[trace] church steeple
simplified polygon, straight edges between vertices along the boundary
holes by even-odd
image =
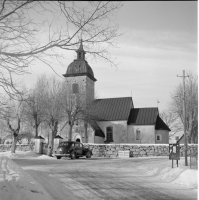
[[[87,61],[86,62],[85,57],[86,51],[85,53],[83,46],[83,42],[81,38],[79,49],[76,50],[77,55],[77,59],[76,59],[69,65],[67,69],[66,74],[63,74],[64,77],[74,77],[87,75],[85,76],[89,77],[93,82],[97,81],[94,76],[93,70],[92,69],[89,65]]]
[[[75,52],[77,52],[77,60],[85,60],[85,55],[86,53],[83,48],[82,38],[80,42],[80,46],[79,49]]]

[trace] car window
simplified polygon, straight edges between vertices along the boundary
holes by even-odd
[[[71,143],[67,142],[62,142],[58,145],[61,147],[70,147],[71,145]]]
[[[75,143],[75,147],[80,147],[80,144],[79,143]]]

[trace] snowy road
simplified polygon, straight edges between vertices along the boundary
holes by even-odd
[[[53,199],[58,200],[73,200],[77,199],[92,200],[139,200],[193,200],[197,199],[197,186],[194,185],[197,180],[189,185],[183,178],[183,174],[189,177],[193,176],[188,170],[181,168],[171,169],[171,162],[168,158],[150,159],[143,158],[119,159],[101,159],[103,158],[81,159],[74,160],[66,159],[56,160],[55,158],[45,159],[34,158],[34,159],[25,158],[21,157],[13,160],[15,162],[25,170],[40,183]]]

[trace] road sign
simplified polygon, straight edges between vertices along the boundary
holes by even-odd
[[[169,157],[170,161],[171,159],[174,160],[180,160],[180,146],[177,142],[176,144],[169,144],[169,152],[170,152]]]
[[[180,160],[180,147],[179,143],[175,143],[177,144],[169,144],[169,159],[172,160],[172,169],[173,167],[173,160],[176,160],[177,168],[178,166],[178,160]]]

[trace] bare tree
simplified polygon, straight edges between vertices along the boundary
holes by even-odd
[[[60,81],[56,80],[55,77],[53,77],[44,79],[43,80],[44,85],[43,83],[44,91],[43,89],[45,99],[44,100],[43,110],[44,110],[45,121],[48,125],[51,131],[50,131],[49,135],[48,150],[47,154],[48,156],[52,156],[53,147],[54,141],[54,137],[56,136],[58,129],[58,125],[62,120],[63,119],[62,110],[63,110],[61,100],[61,85]]]
[[[164,110],[166,111],[161,112],[160,115],[161,119],[163,119],[163,120],[171,130],[171,134],[168,136],[171,137],[175,135],[175,134],[180,132],[183,131],[183,125],[181,120],[178,115],[175,114],[177,113],[173,113],[175,112]]]
[[[81,88],[76,92],[74,93],[71,89],[71,84],[66,81],[65,81],[63,82],[62,83],[62,94],[61,92],[62,99],[62,103],[63,113],[66,121],[64,125],[68,124],[69,125],[68,136],[68,140],[72,140],[72,133],[73,127],[74,125],[83,124],[84,128],[84,132],[85,140],[86,144],[88,141],[88,125],[94,126],[94,122],[96,117],[93,114],[91,109],[93,101],[94,101],[93,97],[90,96],[85,93],[83,85],[79,84],[79,88]]]
[[[22,98],[21,100],[21,96],[18,96],[18,100],[9,99],[7,106],[1,110],[1,117],[6,121],[8,129],[12,137],[12,143],[11,152],[14,153],[15,153],[17,140],[21,128],[21,124],[23,120],[23,104],[24,102]]]
[[[22,1],[2,0],[0,3],[0,55],[0,86],[10,95],[13,93],[20,93],[13,80],[13,74],[21,75],[28,72],[29,66],[34,63],[35,60],[39,60],[54,69],[51,63],[54,58],[61,63],[61,59],[66,55],[65,51],[60,50],[75,50],[79,46],[80,38],[82,38],[87,52],[95,57],[98,56],[114,64],[114,63],[108,54],[108,49],[110,45],[113,45],[113,39],[118,36],[117,32],[118,26],[112,24],[114,15],[121,6],[121,3],[117,2],[96,2],[98,1],[90,2],[60,1],[44,1],[26,0]]]
[[[84,109],[85,105],[85,100],[82,95],[78,94],[80,93],[75,93],[75,94],[71,92],[70,85],[67,84],[66,81],[62,83],[62,92],[61,97],[62,95],[62,103],[63,113],[65,117],[66,121],[66,123],[64,123],[69,125],[68,140],[71,141],[72,139],[72,129],[75,123],[78,123],[78,119],[80,124],[80,119]]]
[[[186,125],[187,129],[188,141],[192,143],[196,143],[198,138],[198,77],[190,72],[188,78],[186,78],[185,87],[185,93],[186,115]],[[181,83],[171,94],[171,101],[169,105],[169,110],[175,115],[176,119],[180,119],[182,123],[181,122],[182,127],[184,122],[183,119],[183,87]]]
[[[27,120],[35,130],[35,137],[38,137],[38,130],[39,126],[45,118],[44,114],[44,110],[43,106],[45,102],[45,91],[44,91],[46,88],[44,80],[46,80],[46,77],[43,75],[37,79],[37,82],[33,89],[30,90],[26,101],[24,104],[24,115],[25,115]]]

